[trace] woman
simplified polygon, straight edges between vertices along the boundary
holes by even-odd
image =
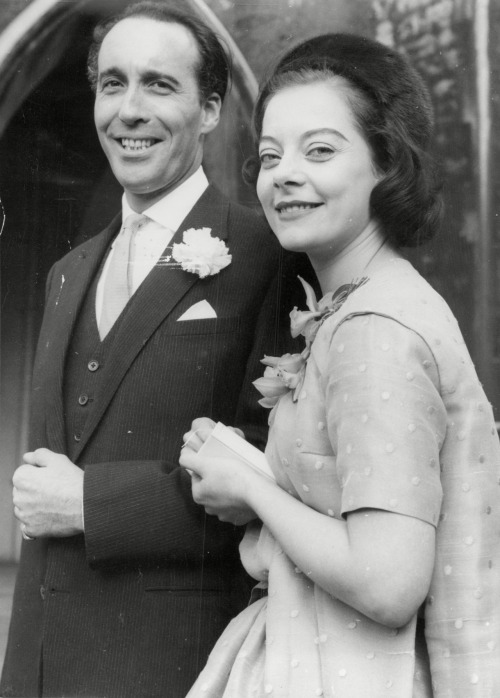
[[[306,284],[308,311],[291,313],[293,334],[304,333],[306,346],[302,354],[266,360],[266,377],[258,382],[272,411],[266,457],[276,477],[277,485],[236,460],[210,459],[196,453],[207,434],[205,421],[195,422],[180,462],[193,472],[193,497],[210,513],[239,524],[251,520],[241,546],[242,562],[266,593],[230,623],[188,697],[306,696],[427,698],[500,696],[500,447],[490,406],[481,387],[456,322],[445,302],[402,257],[399,248],[428,240],[439,224],[440,204],[426,151],[431,133],[431,107],[424,86],[401,55],[375,42],[351,35],[326,35],[307,41],[284,57],[262,87],[254,115],[260,153],[256,189],[269,223],[284,249],[307,252],[325,296],[318,304]]]

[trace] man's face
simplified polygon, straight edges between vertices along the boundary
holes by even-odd
[[[156,21],[142,17],[131,17],[117,23],[104,38],[98,57],[98,76],[94,116],[99,140],[117,179],[124,188],[130,205],[139,212],[150,206],[189,177],[201,164],[203,152],[203,137],[218,125],[221,104],[219,96],[215,94],[204,100],[200,95],[195,72],[199,56],[197,44],[189,31],[182,25]]]

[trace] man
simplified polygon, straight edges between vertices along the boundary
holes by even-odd
[[[205,416],[241,427],[254,442],[265,437],[258,417],[257,394],[249,389],[265,347],[265,299],[278,268],[277,250],[268,229],[257,215],[227,201],[207,180],[201,168],[204,136],[217,126],[228,77],[227,57],[213,33],[199,21],[157,4],[142,1],[96,29],[88,70],[95,90],[95,122],[101,145],[124,192],[123,211],[103,232],[66,255],[51,271],[47,284],[46,307],[34,368],[30,451],[14,476],[14,505],[24,538],[1,688],[1,696],[62,696],[182,698],[206,660],[208,652],[227,622],[249,598],[238,558],[236,529],[204,514],[192,501],[189,477],[178,466],[179,449],[194,417]],[[204,278],[183,269],[172,257],[172,246],[190,229],[207,228],[226,245],[232,258],[228,266]],[[116,308],[115,268],[125,264],[121,245],[131,229],[127,244],[133,263],[128,281],[132,295],[122,310]],[[141,226],[120,226],[133,213],[148,216],[133,221]]]

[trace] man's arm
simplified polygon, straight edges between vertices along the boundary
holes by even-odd
[[[24,533],[34,538],[72,536],[84,532],[84,501],[88,515],[85,533],[89,564],[96,566],[144,560],[151,561],[177,558],[186,561],[199,561],[204,555],[214,559],[226,554],[228,545],[234,546],[234,538],[239,536],[232,526],[225,525],[206,515],[192,500],[189,476],[176,465],[158,461],[136,461],[88,465],[88,477],[84,478],[84,472],[64,455],[42,448],[25,455],[25,462],[14,473],[14,513],[24,527]]]
[[[239,541],[241,534],[235,527],[221,523],[214,517],[210,517],[192,501],[190,476],[177,464],[164,461],[132,461],[115,463],[87,465],[84,483],[85,536],[88,562],[92,566],[103,566],[144,561],[150,563],[156,560],[164,564],[166,560],[178,560],[187,563],[196,563],[235,556],[236,552],[235,542]]]

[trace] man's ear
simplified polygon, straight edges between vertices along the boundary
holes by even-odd
[[[222,106],[222,102],[220,97],[217,93],[213,93],[205,99],[203,106],[203,118],[201,130],[202,134],[207,134],[216,128],[220,120],[220,114]]]

